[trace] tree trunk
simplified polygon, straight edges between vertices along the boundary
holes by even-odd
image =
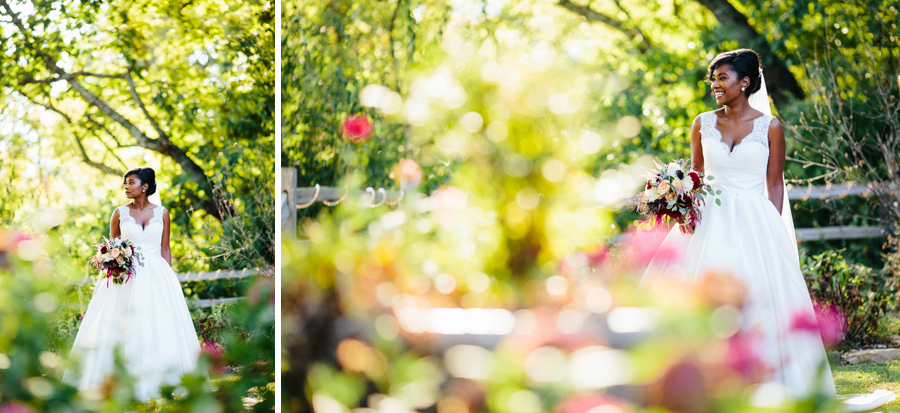
[[[777,107],[785,107],[790,101],[792,96],[796,99],[801,100],[805,98],[805,93],[794,75],[790,71],[784,61],[779,58],[764,36],[760,35],[749,23],[746,17],[726,0],[697,0],[713,13],[721,25],[729,30],[742,47],[754,49],[760,55],[764,69],[764,75],[768,92]]]

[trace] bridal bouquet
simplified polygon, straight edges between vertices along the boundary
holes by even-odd
[[[97,254],[89,258],[89,264],[106,275],[108,284],[110,279],[116,284],[122,284],[128,281],[131,277],[135,275],[137,266],[141,263],[142,256],[138,248],[134,246],[131,242],[121,237],[117,237],[112,240],[105,239],[105,242],[97,245],[98,250]]]
[[[649,219],[639,226],[652,227],[672,219],[680,225],[680,230],[686,234],[693,234],[701,219],[699,208],[704,204],[704,196],[714,191],[708,182],[713,176],[704,176],[701,172],[690,170],[687,159],[679,159],[666,164],[656,159],[657,168],[649,172],[648,179],[645,189],[633,202],[634,210],[646,215]],[[721,201],[716,198],[716,204],[721,205]],[[720,190],[715,194],[721,194]]]

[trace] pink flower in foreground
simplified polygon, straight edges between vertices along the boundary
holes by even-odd
[[[341,128],[341,133],[355,143],[363,142],[369,139],[373,129],[371,124],[367,117],[363,116],[349,116],[344,122]]]
[[[604,263],[608,257],[609,251],[607,247],[603,245],[600,245],[595,250],[586,253],[587,258],[589,263],[592,267],[596,267]]]
[[[18,402],[15,401],[1,405],[0,406],[0,413],[33,413],[34,411],[28,406]]]
[[[430,197],[433,203],[432,213],[437,219],[442,228],[447,229],[453,228],[458,221],[461,214],[467,207],[467,197],[466,193],[457,187],[450,186],[446,186],[441,188]]]
[[[595,394],[583,394],[569,397],[554,408],[556,413],[586,413],[594,410],[598,411],[613,413],[624,413],[633,411],[624,402],[612,396]]]
[[[756,349],[759,345],[754,335],[748,333],[740,332],[731,336],[727,341],[727,351],[725,360],[725,364],[730,368],[742,376],[746,381],[753,382],[763,379],[768,369],[766,364],[757,353]]]
[[[670,265],[680,262],[683,255],[683,243],[676,242],[672,243],[663,243],[670,231],[665,226],[659,225],[650,230],[644,231],[640,231],[632,230],[627,237],[629,238],[628,245],[633,254],[637,266],[644,266],[648,264],[655,258],[660,261]]]
[[[208,339],[203,339],[201,346],[201,351],[203,354],[207,354],[214,358],[221,358],[224,354],[224,347],[219,343],[212,341]]]
[[[800,310],[795,312],[791,315],[789,327],[791,331],[800,332],[818,332],[823,340],[824,345],[829,347],[840,343],[846,333],[845,320],[838,308],[829,304],[814,302],[814,313]]]
[[[201,344],[201,354],[207,355],[211,361],[210,368],[214,374],[222,374],[226,372],[226,366],[223,360],[225,352],[224,347],[219,343],[206,339],[204,339]]]

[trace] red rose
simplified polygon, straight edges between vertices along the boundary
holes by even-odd
[[[372,132],[372,126],[368,119],[364,116],[351,116],[346,119],[341,127],[341,133],[355,143],[363,142],[369,139]]]
[[[651,184],[652,183],[648,181],[645,189],[648,190],[652,188]]]

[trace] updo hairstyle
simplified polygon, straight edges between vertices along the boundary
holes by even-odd
[[[153,195],[156,191],[157,186],[155,176],[155,172],[152,168],[146,167],[140,167],[129,170],[125,173],[124,177],[124,181],[127,181],[128,177],[134,175],[140,180],[141,184],[148,184],[148,187],[146,193],[147,196]]]
[[[748,97],[759,90],[761,86],[761,77],[762,75],[759,55],[754,51],[750,49],[739,49],[722,53],[716,56],[712,61],[709,66],[707,77],[707,83],[714,83],[713,75],[714,71],[721,66],[728,65],[738,74],[739,81],[745,77],[749,77],[749,85],[744,91],[745,96]]]

